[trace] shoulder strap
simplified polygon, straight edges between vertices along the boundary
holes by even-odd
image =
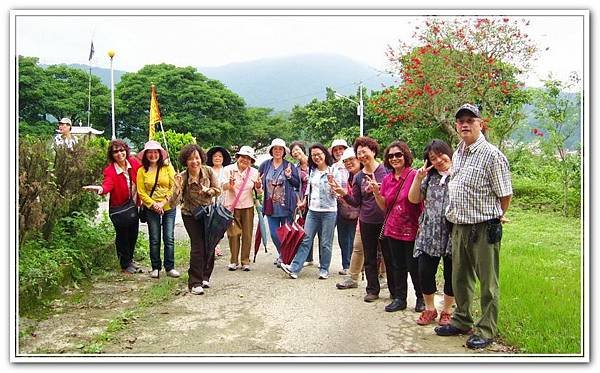
[[[154,184],[152,188],[151,193],[150,192],[149,197],[153,197],[152,196],[156,188],[159,174],[160,169],[158,166],[157,169]]]
[[[395,195],[390,205],[388,206],[386,206],[386,213],[383,224],[384,227],[391,213],[393,206],[395,203],[400,193],[405,182],[408,177],[408,174],[406,178],[402,180],[402,182]]]

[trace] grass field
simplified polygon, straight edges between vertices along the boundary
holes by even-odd
[[[522,353],[541,354],[582,354],[581,338],[582,334],[582,284],[581,280],[583,251],[581,245],[581,221],[577,218],[566,218],[556,214],[512,209],[508,215],[511,222],[505,225],[501,249],[500,272],[500,305],[499,332],[504,341],[519,348]]]

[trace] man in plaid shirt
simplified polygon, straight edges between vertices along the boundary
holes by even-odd
[[[482,132],[482,122],[479,110],[475,105],[465,104],[456,113],[456,127],[462,140],[453,156],[452,177],[448,185],[450,201],[446,214],[447,219],[453,224],[452,234],[453,264],[452,282],[456,304],[451,323],[447,325],[434,328],[437,335],[443,336],[471,334],[466,343],[467,347],[474,349],[486,348],[497,334],[499,287],[499,252],[502,233],[502,223],[508,221],[505,217],[512,195],[511,176],[507,159],[495,146],[487,142]],[[470,308],[477,279],[480,283],[480,292],[482,316],[475,326]]]

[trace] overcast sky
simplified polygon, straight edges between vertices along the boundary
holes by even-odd
[[[347,15],[348,11],[333,11],[338,15],[332,16],[325,11],[314,13],[308,11],[292,12],[288,15],[265,15],[270,11],[258,11],[250,16],[250,11],[225,12],[221,11],[201,16],[200,12],[176,11],[91,12],[44,11],[35,13],[20,13],[16,18],[15,48],[18,55],[37,56],[43,64],[72,63],[87,64],[91,40],[93,39],[95,50],[92,66],[109,67],[108,50],[115,49],[114,69],[135,71],[147,64],[168,63],[180,66],[216,66],[265,58],[310,53],[332,53],[344,55],[383,71],[387,66],[385,52],[388,45],[397,45],[399,39],[410,42],[415,27],[422,22],[424,12],[412,11],[412,15],[397,11],[397,15],[387,16],[391,11],[378,11],[378,16],[368,15],[369,11],[359,11],[354,15]],[[527,18],[531,24],[523,30],[529,34],[540,48],[540,54],[532,72],[524,79],[528,85],[539,86],[539,79],[544,78],[551,72],[560,79],[567,79],[572,71],[582,74],[584,56],[583,17],[570,15],[542,15],[539,11],[511,12],[513,18]],[[500,16],[502,11],[493,11]]]

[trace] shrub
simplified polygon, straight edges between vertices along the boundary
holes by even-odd
[[[20,312],[27,312],[58,291],[62,285],[79,282],[91,276],[95,270],[103,270],[113,267],[117,267],[114,244],[114,229],[106,217],[98,224],[94,225],[91,219],[80,213],[74,213],[70,216],[62,218],[54,227],[48,239],[44,238],[40,232],[30,235],[19,247],[19,290]]]

